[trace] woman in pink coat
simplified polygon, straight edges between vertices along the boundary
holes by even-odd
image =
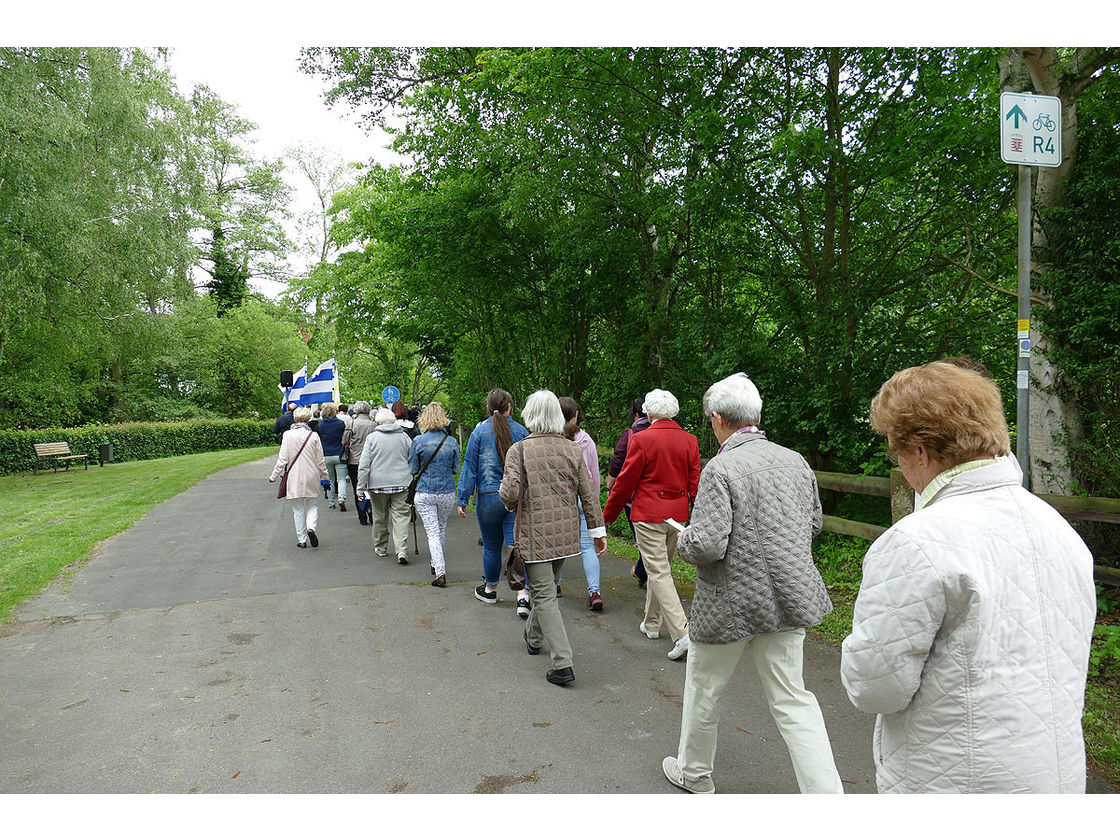
[[[318,513],[317,502],[321,489],[320,480],[328,478],[321,441],[317,433],[311,430],[308,422],[311,418],[311,410],[305,406],[294,410],[292,427],[284,432],[277,461],[269,481],[274,482],[287,471],[286,498],[291,502],[296,531],[298,548],[306,548],[308,540],[314,548],[320,543],[317,534]]]

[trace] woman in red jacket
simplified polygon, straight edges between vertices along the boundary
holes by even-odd
[[[627,503],[631,504],[630,516],[639,550],[648,575],[645,614],[639,628],[651,639],[658,639],[663,624],[675,642],[667,657],[673,660],[681,659],[688,651],[687,620],[670,572],[670,561],[676,550],[678,531],[665,520],[671,518],[683,524],[688,519],[690,506],[695,498],[699,481],[700,467],[698,440],[672,419],[680,411],[677,399],[668,391],[656,389],[647,394],[642,407],[652,423],[646,430],[631,438],[622,469],[611,488],[604,514],[607,523],[614,522]]]

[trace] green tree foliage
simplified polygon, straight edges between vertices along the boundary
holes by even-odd
[[[282,224],[290,196],[290,188],[282,177],[283,161],[258,161],[251,155],[249,134],[257,127],[253,123],[238,116],[233,108],[203,85],[194,90],[190,103],[190,131],[194,140],[190,148],[194,164],[203,173],[204,180],[198,196],[201,213],[201,225],[206,232],[200,264],[211,277],[206,286],[217,302],[219,315],[242,304],[249,294],[249,280],[255,277],[283,280],[282,262],[290,246]]]
[[[189,397],[193,403],[217,416],[244,417],[256,412],[261,418],[278,414],[281,394],[277,387],[280,370],[290,367],[295,359],[303,359],[306,349],[290,322],[286,321],[272,304],[251,298],[219,317],[218,302],[210,297],[184,301],[179,305],[168,352],[158,359],[158,378],[167,396]]]
[[[1000,288],[1011,258],[1010,178],[993,154],[998,52],[984,50],[636,49],[308,49],[303,67],[331,78],[331,100],[346,100],[375,122],[391,108],[402,121],[395,148],[417,161],[409,172],[373,172],[350,196],[337,236],[356,246],[335,264],[349,282],[344,310],[412,342],[437,363],[458,405],[474,407],[488,388],[500,384],[521,399],[538,386],[572,394],[613,433],[631,400],[654,386],[668,387],[679,396],[685,423],[698,425],[700,398],[708,382],[736,370],[747,370],[762,386],[772,434],[807,453],[817,466],[859,467],[877,446],[862,421],[873,392],[894,369],[941,355],[972,354],[1006,377],[1010,364],[995,353],[1014,325],[1014,299]]]
[[[193,251],[189,236],[193,216],[187,199],[193,177],[178,128],[178,103],[168,80],[145,52],[105,49],[1,49],[0,54],[0,288],[0,409],[30,422],[75,422],[109,415],[120,406],[122,373],[151,336],[154,321],[185,288]]]
[[[0,423],[35,426],[275,412],[277,372],[303,353],[296,326],[273,306],[252,302],[225,327],[199,301],[190,278],[201,257],[193,234],[201,228],[216,234],[203,248],[216,277],[215,304],[232,313],[246,299],[247,279],[270,271],[269,255],[283,254],[280,214],[285,197],[277,163],[259,164],[245,151],[249,126],[205,89],[197,92],[190,104],[177,93],[160,54],[137,50],[0,48]]]

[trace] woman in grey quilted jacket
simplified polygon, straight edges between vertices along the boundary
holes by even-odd
[[[600,503],[579,445],[563,436],[565,422],[558,398],[550,391],[540,390],[529,396],[521,415],[531,435],[509,447],[499,493],[502,502],[508,510],[516,510],[521,497],[521,507],[515,526],[516,543],[525,560],[526,577],[531,597],[531,608],[524,632],[527,650],[530,655],[539,655],[542,644],[548,644],[553,668],[546,672],[548,682],[563,686],[573,681],[572,651],[556,599],[556,579],[564,560],[581,554],[581,520],[580,503],[597,553],[601,555],[606,549],[606,530]]]
[[[689,618],[691,642],[686,671],[679,754],[663,759],[663,771],[671,783],[693,793],[711,793],[720,699],[743,654],[749,651],[771,712],[790,754],[799,788],[804,793],[843,793],[826,728],[816,697],[805,688],[802,675],[804,628],[817,624],[833,608],[811,554],[811,539],[821,529],[822,515],[815,476],[801,455],[767,440],[759,426],[762,402],[756,387],[744,373],[737,373],[711,386],[703,398],[703,408],[721,447],[702,472],[690,523],[681,534],[677,549],[682,559],[697,566],[696,588]]]

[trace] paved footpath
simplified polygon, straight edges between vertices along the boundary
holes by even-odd
[[[603,613],[588,612],[581,563],[567,562],[561,607],[575,654],[575,683],[563,689],[545,682],[548,656],[528,657],[511,593],[503,586],[498,606],[483,605],[472,594],[482,572],[476,521],[452,516],[448,538],[448,587],[431,588],[424,528],[418,523],[420,551],[406,567],[373,555],[370,531],[354,515],[320,507],[320,548],[297,550],[289,507],[266,481],[272,458],[224,470],[152,510],[131,530],[104,543],[89,564],[18,609],[14,622],[0,628],[0,793],[34,793],[680,793],[663,779],[660,759],[677,751],[685,664],[667,660],[670,640],[649,641],[638,631],[644,597],[622,559],[602,557]],[[725,696],[715,775],[720,793],[797,792],[788,755],[745,660]],[[839,648],[811,637],[806,646],[806,683],[819,697],[847,792],[874,793],[870,718],[850,706],[839,680]],[[1090,776],[1090,791],[1116,792],[1099,776]]]

